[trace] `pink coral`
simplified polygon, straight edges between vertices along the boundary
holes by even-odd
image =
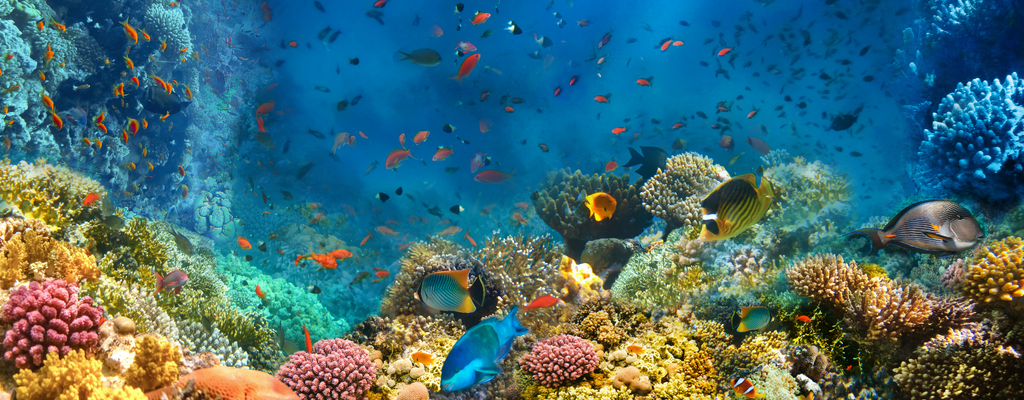
[[[7,331],[3,342],[6,359],[14,361],[16,367],[22,369],[41,367],[47,353],[56,351],[62,357],[74,350],[81,349],[89,353],[94,352],[99,341],[97,332],[102,313],[102,307],[93,306],[91,297],[78,298],[78,287],[63,280],[50,280],[42,283],[32,282],[26,287],[19,288],[11,292],[9,301],[2,306],[2,318],[4,322],[13,323],[13,327]]]
[[[583,339],[573,335],[559,335],[544,340],[533,345],[532,351],[521,358],[519,363],[523,370],[531,373],[534,378],[542,385],[550,388],[559,386],[564,383],[581,377],[594,371],[598,362],[598,357],[592,345]]]
[[[351,341],[340,339],[321,340],[313,345],[313,354],[302,351],[291,354],[289,362],[283,365],[276,374],[279,379],[293,389],[298,396],[305,400],[320,399],[359,399],[364,392],[369,389],[376,374],[376,368],[366,351]]]

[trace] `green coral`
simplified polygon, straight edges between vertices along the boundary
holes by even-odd
[[[137,344],[133,363],[126,372],[124,379],[126,385],[138,388],[145,392],[151,391],[168,386],[178,380],[178,371],[182,364],[182,357],[179,348],[165,339],[152,336],[145,336]]]
[[[708,278],[704,275],[703,264],[696,260],[680,264],[680,252],[673,244],[683,239],[685,229],[679,229],[672,232],[664,244],[655,247],[648,252],[633,255],[614,283],[611,290],[613,298],[621,302],[633,304],[649,310],[678,306],[686,300],[688,291]]]
[[[23,161],[16,165],[11,165],[8,159],[0,160],[0,183],[0,200],[18,208],[25,217],[42,221],[52,228],[62,228],[74,222],[81,222],[98,216],[98,210],[83,206],[82,201],[89,192],[105,195],[105,191],[98,182],[78,174],[63,166],[50,165],[45,163],[29,164]]]
[[[17,399],[26,400],[146,400],[147,398],[141,390],[134,388],[117,389],[104,387],[102,380],[102,361],[91,359],[81,350],[76,350],[61,359],[55,351],[48,354],[42,368],[38,371],[23,369],[13,377],[18,386]]]

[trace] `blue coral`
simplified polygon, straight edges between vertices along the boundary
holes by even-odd
[[[945,97],[933,117],[933,130],[925,130],[925,138],[922,142],[918,153],[929,171],[924,172],[931,179],[937,179],[939,185],[953,191],[976,196],[985,196],[979,199],[995,203],[1013,199],[1021,194],[1019,189],[1015,192],[1008,192],[1024,179],[1021,154],[1024,149],[1024,93],[1024,84],[1014,72],[1003,84],[997,79],[992,84],[976,79],[965,84],[959,84],[956,90]]]

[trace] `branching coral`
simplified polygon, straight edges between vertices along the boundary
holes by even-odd
[[[802,157],[796,157],[783,164],[776,164],[765,170],[764,177],[772,182],[777,206],[772,207],[761,224],[755,226],[753,232],[756,237],[755,242],[777,253],[788,253],[796,249],[806,249],[814,246],[829,237],[835,237],[836,225],[842,225],[851,220],[852,216],[849,203],[851,197],[850,186],[847,178],[831,167],[819,161],[808,163]],[[763,156],[762,160],[766,162],[772,161]]]
[[[669,223],[663,236],[668,236],[671,230],[682,227],[699,228],[702,218],[700,203],[706,195],[729,176],[723,167],[716,164],[709,158],[694,152],[688,152],[667,158],[666,168],[644,182],[641,197],[647,211]]]
[[[156,298],[152,292],[135,284],[118,283],[108,276],[103,276],[98,281],[86,283],[82,285],[83,292],[89,293],[96,301],[100,305],[104,307],[105,312],[114,317],[121,316],[130,318],[134,323],[137,332],[142,333],[154,332],[172,341],[178,341],[179,331],[176,324],[158,304]]]
[[[1024,242],[1020,238],[1011,236],[976,251],[968,272],[964,284],[967,293],[976,300],[990,303],[994,301],[1018,308],[1024,307],[1024,303],[1021,299],[1024,295]]]
[[[541,190],[534,192],[531,198],[540,218],[562,236],[565,246],[565,254],[575,260],[579,260],[588,241],[603,238],[632,238],[643,232],[652,223],[652,216],[643,207],[639,197],[640,187],[636,184],[630,185],[628,174],[618,177],[611,175],[584,175],[578,171],[571,175],[566,170],[549,173],[547,182]],[[598,221],[591,217],[585,205],[585,196],[599,192],[608,193],[618,202],[614,213],[610,219]]]
[[[558,269],[560,264],[561,256],[554,240],[548,235],[534,237],[522,235],[502,237],[498,235],[491,235],[477,254],[477,258],[482,262],[492,278],[487,284],[498,286],[505,295],[497,304],[498,309],[506,309],[514,305],[524,305],[545,294],[557,294]]]
[[[145,336],[137,344],[136,351],[133,364],[128,369],[124,377],[126,385],[138,388],[145,392],[155,390],[169,385],[177,381],[179,368],[182,364],[182,357],[179,348],[165,339],[154,336]]]
[[[90,214],[80,215],[86,208],[81,204],[87,193],[106,194],[101,185],[97,182],[73,172],[65,167],[46,164],[30,164],[23,162],[12,166],[8,160],[0,160],[0,194],[0,200],[19,208],[20,212],[28,218],[41,220],[49,226],[59,228],[75,221],[79,221],[79,217],[88,218]]]
[[[646,329],[650,328],[650,320],[648,315],[640,308],[626,303],[616,302],[606,299],[599,299],[584,303],[578,307],[570,318],[567,324],[560,326],[566,333],[593,341],[602,345],[608,350],[616,347],[628,338],[635,336]]]
[[[76,350],[61,358],[55,353],[48,354],[42,368],[37,372],[27,369],[23,369],[13,377],[18,385],[17,398],[24,400],[74,399],[95,400],[146,400],[147,398],[141,390],[133,388],[116,389],[104,387],[101,374],[102,364],[99,360],[90,359],[82,350]]]
[[[64,242],[50,238],[48,233],[30,229],[14,235],[7,241],[6,246],[0,249],[0,286],[7,288],[13,286],[15,282],[29,279],[37,281],[48,279],[62,279],[77,284],[81,279],[95,281],[100,275],[95,258],[85,250]]]

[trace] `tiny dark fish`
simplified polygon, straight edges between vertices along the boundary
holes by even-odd
[[[337,39],[341,32],[340,31],[336,31],[329,37],[328,42],[331,43],[335,42],[336,38]]]
[[[285,60],[278,60],[275,62],[275,66],[278,67],[282,66],[285,62]]]
[[[870,75],[868,75],[862,78],[866,82],[872,82],[874,79],[874,77]]]
[[[713,26],[713,27],[717,28],[721,26],[721,23],[718,21],[712,20],[711,22]]]
[[[867,54],[871,46],[869,45],[861,49],[860,53],[858,54],[861,56],[863,56]]]
[[[633,43],[637,42],[637,38],[627,38],[625,42],[628,43]]]
[[[303,179],[305,176],[311,169],[314,165],[315,164],[311,162],[298,169],[296,176],[296,179],[299,180]]]
[[[843,152],[843,148],[839,146],[836,146],[835,148],[837,152]]]
[[[307,287],[307,291],[312,294],[318,294],[322,293],[321,289],[317,286],[316,285],[312,285]]]
[[[258,248],[261,252],[266,252],[267,250],[267,246],[265,242],[264,242],[259,245]]]
[[[371,276],[371,273],[366,271],[360,271],[349,284],[350,287],[356,284],[358,284],[364,281],[370,276]]]
[[[453,213],[457,215],[461,213],[461,212],[465,210],[462,206],[458,205],[451,206],[449,210]]]
[[[379,192],[375,197],[383,203],[387,201],[390,197],[390,196],[383,192]]]
[[[379,24],[384,25],[384,22],[382,18],[383,14],[382,12],[375,10],[370,10],[372,11],[368,11],[365,15],[368,17],[375,19]]]
[[[359,65],[359,58],[353,58],[349,60],[349,61],[351,65]]]
[[[709,65],[710,64],[705,61],[700,61],[699,63],[701,66],[708,67]]]
[[[803,102],[803,101],[798,104],[797,105],[798,108],[803,109],[807,107],[807,106],[806,102]]]
[[[326,12],[322,4],[318,1],[314,1],[314,5],[316,9],[322,12]]]
[[[861,157],[863,154],[859,152],[855,151],[852,151],[851,153],[850,151],[850,155],[854,157]]]
[[[284,190],[280,190],[281,194],[282,192],[283,200],[292,200],[293,198],[293,194],[289,192]]]
[[[342,100],[337,103],[337,109],[338,111],[342,111],[346,110],[349,104],[350,103],[346,100]]]
[[[402,187],[398,187],[395,191],[396,195],[397,195],[401,196],[403,193],[403,189]]]
[[[282,154],[287,154],[289,150],[290,146],[290,139],[288,139],[284,145]]]
[[[455,128],[450,124],[445,124],[442,129],[443,131],[447,133],[451,133],[453,132]]]
[[[319,32],[318,37],[319,40],[322,40],[327,37],[327,35],[331,33],[332,29],[328,26]]]
[[[844,20],[848,18],[846,15],[846,14],[841,11],[837,11],[834,15],[838,18]]]
[[[447,175],[451,175],[457,172],[460,167],[456,166],[457,167],[447,167],[445,168],[445,172]]]
[[[350,101],[350,104],[353,106],[357,105],[362,98],[364,96],[360,95],[358,95]]]
[[[326,87],[320,86],[315,86],[315,89],[322,92],[327,93],[331,92],[330,91],[330,89]]]
[[[320,132],[309,128],[308,131],[311,134],[315,137],[319,139],[325,139],[325,136]]]
[[[244,258],[247,262],[252,261],[254,257],[250,255],[246,255]]]
[[[683,20],[680,20],[679,23],[680,25],[685,27],[689,27],[690,25],[687,21]]]

